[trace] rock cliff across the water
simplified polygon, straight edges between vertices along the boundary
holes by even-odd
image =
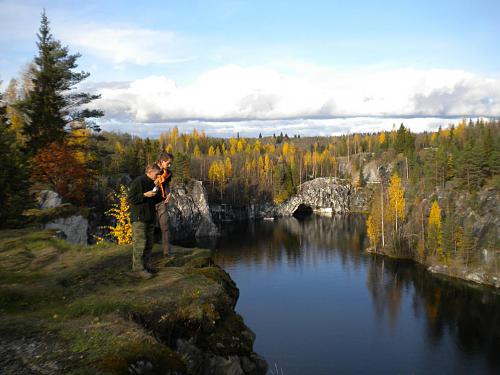
[[[226,272],[212,264],[210,251],[202,249],[187,249],[173,246],[171,257],[161,259],[159,246],[155,246],[153,264],[159,271],[151,280],[138,280],[130,274],[131,246],[118,246],[110,244],[92,246],[72,245],[55,237],[53,231],[24,230],[0,231],[0,369],[7,374],[187,374],[219,374],[264,375],[268,365],[253,350],[254,335],[234,309],[239,293],[237,287]]]
[[[358,197],[358,194],[352,185],[349,181],[331,177],[323,177],[311,180],[304,183],[300,186],[298,193],[276,208],[277,215],[282,216],[290,216],[302,209],[309,209],[314,212],[330,214],[338,213],[343,214],[361,210],[363,205],[360,201],[362,197]]]

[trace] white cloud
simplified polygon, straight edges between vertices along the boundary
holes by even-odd
[[[111,21],[105,24],[85,20],[76,11],[72,12],[67,9],[52,5],[47,11],[51,29],[56,39],[60,40],[65,45],[69,45],[72,51],[78,50],[86,56],[90,55],[110,62],[119,68],[124,64],[136,64],[140,65],[182,62],[193,59],[189,50],[192,42],[190,38],[165,29],[154,29]],[[34,48],[35,36],[39,26],[41,13],[44,7],[43,2],[35,0],[29,2],[21,3],[14,1],[0,1],[0,23],[2,27],[2,36],[5,40],[15,44],[26,43]]]
[[[264,67],[245,67],[229,65],[203,73],[192,85],[178,86],[175,81],[165,76],[152,76],[119,86],[101,87],[96,90],[102,94],[102,98],[97,105],[106,111],[108,118],[118,118],[132,122],[156,123],[193,120],[212,121],[251,120],[319,119],[346,117],[433,117],[500,116],[500,79],[483,77],[460,70],[419,70],[410,68],[393,70],[363,70],[341,73],[323,68],[314,69],[308,68],[306,73],[295,74],[291,72],[283,74],[276,69]]]
[[[74,28],[67,27],[67,31],[64,36],[64,40],[71,45],[81,49],[97,57],[108,60],[115,64],[133,63],[141,65],[152,64],[161,64],[179,62],[190,60],[192,58],[183,54],[184,49],[183,47],[187,41],[173,32],[164,30],[157,30],[137,27],[121,26],[104,27],[95,25],[87,25]]]

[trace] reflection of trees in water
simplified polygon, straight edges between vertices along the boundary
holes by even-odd
[[[439,344],[445,335],[449,335],[462,352],[484,355],[493,372],[500,373],[500,357],[497,352],[500,347],[500,296],[493,290],[482,288],[474,288],[469,285],[437,277],[411,262],[398,261],[383,257],[362,255],[366,240],[364,222],[363,218],[354,216],[329,218],[313,216],[301,222],[293,218],[280,220],[273,222],[257,222],[237,228],[219,241],[216,260],[222,267],[230,267],[235,264],[245,265],[249,268],[267,268],[272,272],[274,268],[284,264],[293,267],[314,267],[325,263],[331,264],[338,259],[345,266],[357,268],[366,263],[367,287],[371,294],[377,315],[382,320],[386,315],[392,327],[396,324],[404,298],[411,298],[415,319],[425,319],[428,345]]]
[[[376,311],[382,319],[387,308],[389,320],[393,325],[397,318],[403,293],[413,293],[413,307],[416,318],[422,318],[426,320],[428,342],[438,344],[447,332],[454,340],[462,351],[471,354],[477,354],[484,353],[492,371],[500,371],[500,358],[498,354],[500,347],[500,296],[497,291],[487,288],[473,287],[464,283],[434,276],[422,267],[410,263],[373,256],[368,262],[367,287],[371,293]]]
[[[382,317],[387,309],[390,325],[394,326],[397,320],[398,315],[402,298],[404,280],[399,279],[397,272],[391,273],[387,272],[385,267],[386,261],[382,258],[381,260],[374,257],[370,257],[367,263],[367,288],[372,294],[375,310],[379,317]]]
[[[359,216],[352,215],[348,217],[323,217],[313,216],[301,221],[294,218],[285,218],[272,222],[257,222],[236,228],[220,240],[216,246],[217,250],[216,261],[223,266],[229,266],[238,261],[248,265],[257,264],[263,264],[271,267],[284,263],[290,266],[299,267],[305,264],[317,265],[339,256],[343,265],[351,262],[357,267],[362,260],[360,254],[364,247],[365,238],[364,219]]]

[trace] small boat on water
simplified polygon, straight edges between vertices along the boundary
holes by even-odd
[[[269,221],[273,221],[274,219],[274,217],[264,217],[263,220]]]

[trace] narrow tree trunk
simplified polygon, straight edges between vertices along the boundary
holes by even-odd
[[[406,163],[406,175],[408,181],[409,179],[409,172],[408,163],[408,159],[409,158],[405,157]]]

